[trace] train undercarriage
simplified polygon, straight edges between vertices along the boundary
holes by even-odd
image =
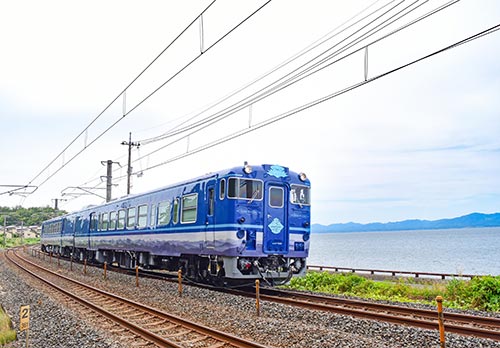
[[[159,270],[164,270],[172,272],[182,271],[183,276],[194,282],[208,283],[220,286],[226,284],[249,283],[260,278],[270,285],[287,282],[295,275],[304,275],[306,268],[306,258],[290,258],[279,255],[270,255],[266,257],[232,257],[213,255],[191,255],[169,256],[153,255],[147,252],[116,251],[108,250],[90,250],[81,248],[63,247],[48,245],[42,245],[43,251],[68,257],[72,257],[82,262],[86,260],[91,262],[104,263],[124,268],[133,269],[137,266],[144,269]]]

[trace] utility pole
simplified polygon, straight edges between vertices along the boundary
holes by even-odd
[[[130,182],[131,178],[132,171],[131,160],[131,152],[132,146],[140,147],[140,143],[138,142],[132,142],[131,137],[131,132],[129,132],[129,141],[122,141],[121,145],[128,145],[128,159],[127,178],[127,195],[130,194],[130,190],[131,186]]]
[[[51,200],[54,201],[54,209],[55,211],[59,210],[58,205],[59,201],[66,201],[66,199],[63,199],[55,198]]]
[[[3,215],[4,228],[3,241],[3,245],[5,249],[6,247],[6,221],[8,216],[7,215]]]
[[[106,161],[101,161],[101,165],[102,164],[107,166],[107,175],[105,176],[106,180],[106,202],[107,202],[111,201],[112,195],[112,164],[115,163],[119,165],[121,165],[117,162],[113,162],[112,160],[108,160]],[[101,178],[103,178],[102,175]]]

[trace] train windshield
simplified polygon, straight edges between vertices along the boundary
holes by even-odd
[[[231,198],[247,199],[252,200],[261,200],[262,198],[263,188],[262,190],[263,185],[262,181],[258,180],[239,178],[230,178],[228,181],[228,197]]]
[[[306,205],[310,205],[310,187],[301,185],[293,185],[292,183],[290,193],[290,200],[292,204]]]

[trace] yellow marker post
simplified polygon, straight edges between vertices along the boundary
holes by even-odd
[[[180,268],[178,271],[178,287],[179,297],[183,296],[182,295],[182,290],[183,292],[182,285],[182,271]]]
[[[139,287],[139,280],[138,276],[139,272],[139,267],[136,265],[135,269],[136,273],[136,287]]]
[[[104,280],[107,280],[107,262],[104,262]]]
[[[87,259],[84,259],[84,274],[87,274],[87,268],[86,270],[87,263]]]
[[[255,280],[256,294],[256,310],[257,316],[260,316],[260,283],[259,279],[257,279]]]
[[[19,330],[21,331],[25,331],[26,329],[26,347],[30,346],[29,345],[29,331],[30,311],[30,305],[20,306],[20,319]]]
[[[440,346],[441,348],[445,348],[445,339],[444,322],[443,309],[442,305],[443,299],[441,296],[437,296],[436,299],[438,307],[438,319],[440,335]]]

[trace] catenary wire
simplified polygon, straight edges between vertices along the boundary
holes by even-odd
[[[273,73],[292,61],[300,57],[329,40],[357,24],[396,1],[396,0],[391,1],[373,11],[367,15],[353,23],[339,32],[335,33],[338,29],[343,27],[348,23],[362,14],[382,0],[377,0],[350,18],[346,21],[330,31],[302,50],[286,60],[270,71],[227,96],[191,118],[195,118],[201,114],[240,92],[249,86]],[[92,179],[79,186],[86,185],[97,180],[101,184],[99,176],[96,178]],[[151,153],[150,153],[134,160],[131,162],[135,162],[150,155]],[[137,141],[142,145],[147,144],[147,140]],[[113,173],[114,173],[121,169],[113,169]],[[119,176],[123,178],[127,176]],[[119,179],[114,181],[120,181]]]
[[[279,84],[277,83],[281,80],[303,68],[342,42],[350,38],[360,31],[376,21],[389,12],[404,2],[403,0],[387,11],[350,35],[340,42],[333,46],[284,76],[242,100],[230,106],[195,123],[169,133],[163,134],[159,140],[178,135],[208,123],[213,124],[215,120],[221,120],[247,107],[252,104],[265,98],[295,83],[295,82],[288,83],[305,72],[299,73],[292,78]],[[416,0],[408,7],[402,10],[403,11],[419,1],[420,0]],[[366,33],[357,40],[361,40]],[[312,69],[309,67],[306,72]],[[330,59],[336,55],[334,55],[328,58]],[[398,14],[391,16],[392,18]],[[316,63],[313,67],[317,66]],[[277,85],[273,87],[276,83]]]
[[[146,154],[143,157],[149,156],[194,134],[235,113],[263,98],[275,93],[282,89],[307,77],[339,61],[364,49],[363,47],[331,63],[296,80],[291,79],[287,80],[288,84],[281,85],[279,89],[275,89],[268,94],[264,94],[246,102],[244,100],[235,104],[222,112],[208,117],[204,122],[197,125],[198,129],[189,133]],[[422,16],[404,25],[379,39],[367,44],[367,46],[393,35],[403,29],[415,24],[421,20],[430,16],[461,0],[453,0],[443,6],[433,10]],[[339,54],[345,51],[345,49],[339,50]],[[197,127],[193,127],[185,130],[190,130]],[[238,106],[238,103],[245,103],[243,104]],[[139,157],[132,162],[140,159]],[[370,35],[376,34],[374,32]],[[333,58],[336,55],[332,55]]]
[[[194,154],[229,141],[278,121],[296,114],[320,104],[338,96],[346,93],[372,82],[409,67],[415,64],[447,51],[453,49],[500,30],[500,23],[490,28],[467,38],[454,43],[441,49],[416,59],[410,62],[368,79],[355,84],[313,101],[271,118],[255,125],[250,128],[246,128],[230,135],[199,147],[188,152],[174,157],[168,160],[148,167],[141,170],[144,172],[181,159]]]
[[[431,15],[436,13],[449,6],[459,1],[460,0],[454,0],[438,8],[433,10],[422,16],[404,25],[379,39],[372,42],[367,45],[370,45],[383,39],[405,28],[410,26]],[[167,147],[172,145],[189,136],[196,132],[192,132],[182,138],[173,141],[141,157],[137,158],[131,162],[135,162],[144,158]],[[403,16],[393,20],[390,24],[399,19]],[[126,177],[125,175],[117,178],[117,179]],[[358,52],[356,51],[350,54]],[[394,16],[390,17],[393,18]],[[345,57],[341,58],[344,59]],[[352,42],[351,45],[352,47]]]
[[[373,14],[379,11],[390,4],[396,1],[396,0],[391,1],[350,25],[339,32],[335,33],[338,30],[357,17],[358,17],[372,7],[382,0],[377,0],[359,12],[318,39],[307,47],[298,52],[264,74],[227,95],[218,101],[205,108],[174,127],[170,131],[161,135],[137,141],[143,145],[163,139],[165,135],[167,135],[173,130],[175,130],[184,124],[196,118],[225,101],[236,95],[245,89],[271,75],[293,61],[303,56],[324,43],[339,35],[346,30],[352,27]],[[178,119],[186,118],[184,116]],[[176,121],[176,120],[168,122],[170,123]]]
[[[154,62],[158,60],[161,55],[177,41],[200,16],[204,13],[214,4],[216,0],[213,0],[187,27],[175,38],[135,77],[104,109],[72,140],[67,146],[34,177],[29,181],[28,186],[35,180],[44,172],[78,139],[105,113],[124,92],[134,84],[136,80],[146,72]],[[85,149],[89,146],[85,146],[84,150]]]
[[[196,57],[188,63],[176,73],[133,107],[98,135],[83,148],[74,155],[60,167],[39,184],[37,186],[38,188],[43,185],[61,170],[65,167],[89,147],[92,145],[127,116],[134,111],[147,100],[155,94],[169,82],[197,60],[204,54],[229,35],[254,15],[272,1],[269,0],[231,29]],[[28,183],[30,184],[44,172],[58,157],[57,157],[33,179]],[[86,131],[84,130],[80,135]],[[72,143],[77,139],[76,137]],[[115,100],[121,95],[120,94]]]
[[[449,6],[454,3],[458,2],[460,0],[456,0],[454,1],[450,1],[448,4],[444,5],[440,8],[436,9],[417,19],[399,28],[379,39],[369,44],[369,45],[379,41],[403,29],[404,28],[416,23],[417,22]],[[133,161],[134,162],[148,156],[153,153],[149,153],[141,157]],[[168,144],[160,149],[173,144],[174,143],[179,141],[180,139]],[[119,181],[121,177],[122,178],[126,176],[122,176],[120,177],[116,177],[115,180]],[[391,24],[398,19],[402,18],[400,17],[396,19],[391,23]],[[230,139],[234,138],[233,134],[232,136],[231,134]],[[261,125],[257,128],[259,128],[263,127],[263,125]],[[208,147],[211,147],[217,145],[215,144],[210,146]],[[361,38],[356,39],[359,41],[360,39]],[[190,133],[188,136],[192,134],[194,133]],[[186,156],[185,155],[181,157],[181,158]],[[351,44],[351,48],[353,44]],[[395,16],[391,17],[392,18]],[[322,69],[325,67],[321,68]],[[264,123],[266,122],[265,120]],[[155,152],[157,151],[156,149]],[[200,151],[195,151],[198,152]]]

